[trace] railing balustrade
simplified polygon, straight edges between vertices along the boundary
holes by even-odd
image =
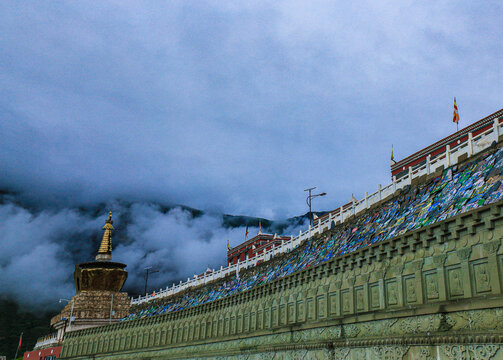
[[[38,338],[34,348],[37,349],[44,348],[42,347],[47,347],[51,345],[57,344],[59,342],[57,337],[57,333],[55,333],[41,337]]]

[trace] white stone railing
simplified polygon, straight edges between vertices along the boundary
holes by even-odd
[[[286,252],[296,247],[304,240],[310,238],[311,226],[307,231],[303,232],[301,231],[297,237],[292,237],[291,241],[282,241],[281,245],[272,248],[244,261],[239,261],[226,267],[221,266],[218,270],[213,269],[212,272],[207,272],[202,275],[195,275],[192,279],[188,277],[186,282],[181,282],[160,290],[146,296],[141,296],[131,299],[131,304],[139,304],[143,302],[172,295],[191,287],[202,285],[214,280],[223,278],[234,273],[239,277],[239,271],[256,265],[258,262],[267,261],[277,254]]]
[[[498,117],[493,121],[493,126],[475,136],[470,132],[467,137],[467,140],[459,143],[451,148],[448,144],[445,151],[432,157],[428,155],[424,164],[415,166],[410,166],[406,175],[399,178],[393,177],[391,184],[383,187],[380,184],[377,191],[371,194],[366,193],[363,199],[345,205],[319,218],[317,226],[322,228],[327,227],[329,222],[341,223],[348,217],[367,209],[374,204],[391,195],[397,190],[411,184],[412,179],[433,173],[439,168],[443,166],[445,168],[454,165],[458,162],[459,157],[465,154],[469,157],[482,151],[489,147],[493,141],[498,141],[499,136],[502,132],[503,123],[500,125]]]
[[[337,224],[343,223],[346,219],[367,209],[374,204],[390,196],[397,190],[411,184],[412,179],[435,172],[440,166],[446,168],[457,163],[459,157],[465,154],[469,157],[478,153],[489,147],[493,141],[497,141],[502,131],[502,125],[496,117],[493,127],[475,136],[469,133],[466,141],[462,142],[451,148],[447,144],[445,152],[438,154],[433,157],[427,156],[425,164],[414,167],[409,167],[408,174],[399,179],[393,178],[393,182],[383,187],[379,184],[377,192],[369,194],[365,192],[364,198],[345,205],[319,218],[315,226],[309,228],[305,231],[300,231],[299,235],[288,241],[282,241],[281,245],[241,262],[227,266],[199,276],[195,274],[192,279],[188,278],[186,282],[179,283],[145,296],[131,299],[131,304],[138,304],[155,299],[173,295],[188,288],[202,285],[214,280],[223,278],[233,273],[239,276],[239,270],[254,266],[259,262],[268,260],[278,254],[290,251],[315,234],[319,234]]]
[[[60,342],[59,341],[57,337],[57,333],[55,333],[42,337],[38,338],[34,348],[36,350],[56,345]]]

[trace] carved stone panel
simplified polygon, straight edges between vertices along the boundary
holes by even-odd
[[[191,341],[195,338],[194,337],[195,327],[193,322],[192,321],[189,327],[189,335],[188,340]],[[157,335],[156,333],[156,337],[157,339]]]
[[[424,272],[423,279],[424,277],[424,287],[426,294],[426,299],[429,300],[434,300],[439,298],[438,279],[437,271],[435,270],[431,270],[433,271]]]
[[[180,324],[176,324],[174,329],[173,330],[173,344],[176,344],[182,341],[181,334]],[[138,340],[141,347],[141,343],[140,340],[142,339],[142,335],[141,334],[138,336]]]
[[[173,330],[173,343],[176,344],[180,342],[181,342],[180,329],[179,325],[177,324]],[[140,348],[142,343],[142,341],[141,343],[142,335],[141,333],[138,337],[138,341]]]
[[[348,289],[344,289],[346,290],[341,291],[342,311],[345,315],[346,314],[351,312],[351,296]]]
[[[487,344],[473,344],[468,345],[458,344],[449,344],[445,345],[440,345],[440,354],[449,359],[456,359],[463,360],[467,359],[488,360],[492,358],[499,349],[499,345]]]
[[[330,292],[328,295],[329,315],[331,316],[335,316],[337,313],[337,295],[335,291],[334,292]]]
[[[202,325],[201,323],[200,335],[200,339],[205,339],[207,335],[207,320],[203,320]]]
[[[266,329],[270,328],[271,324],[270,319],[271,319],[270,314],[270,308],[268,308],[264,310],[264,329]]]
[[[188,341],[189,329],[188,325],[186,324],[185,323],[184,330],[183,340],[184,342]]]
[[[399,304],[398,303],[398,293],[397,282],[395,278],[394,280],[390,280],[386,281],[385,287],[386,289],[386,293],[387,305],[391,306]]]
[[[365,307],[364,296],[364,291],[363,286],[359,286],[354,288],[355,294],[355,310],[359,312],[364,311]]]
[[[248,332],[250,329],[250,316],[247,312],[243,317],[244,321],[244,332]]]
[[[271,311],[272,319],[272,327],[274,327],[278,326],[279,314],[279,309],[277,305],[273,306]]]
[[[175,325],[171,331],[172,331],[171,338],[171,342],[172,344],[176,344],[177,342],[178,331],[178,327]],[[138,336],[138,343],[137,347],[141,346],[141,344],[140,340],[142,335],[140,333]]]
[[[416,284],[416,280],[414,275],[408,275],[410,276],[405,276],[403,279],[404,289],[403,291],[406,305],[407,304],[413,304],[418,302],[418,297]]]
[[[230,330],[230,334],[235,334],[236,332],[236,317],[234,316],[232,316],[230,321],[230,325],[231,329]],[[225,334],[228,335],[229,335],[228,329],[228,325],[227,323],[229,319],[226,318],[225,321]]]
[[[289,302],[287,305],[287,309],[288,323],[292,323],[295,322],[295,303],[293,302]]]
[[[124,339],[120,334],[116,334],[118,335],[114,337],[114,344],[113,349],[114,351],[118,351],[121,347],[123,343]],[[149,344],[150,346],[154,345],[155,333],[151,332],[151,336],[152,340],[150,344]],[[89,341],[89,352],[91,349],[91,344]],[[150,345],[151,344],[153,345]]]
[[[212,333],[212,337],[216,337],[220,335],[220,333],[219,329],[223,328],[222,327],[221,319],[213,319],[213,323],[212,326],[213,328]]]
[[[227,317],[225,318],[224,333],[225,335],[234,334],[235,332],[235,316],[230,317],[232,318]]]
[[[167,329],[166,342],[166,344],[171,344],[172,340],[172,336],[173,332],[171,327]],[[134,348],[136,347],[136,335],[134,335],[133,334],[132,339],[131,347]]]
[[[318,296],[317,297],[317,311],[318,319],[323,319],[327,317],[327,305],[326,296],[324,295],[320,295]]]
[[[369,285],[370,301],[370,308],[373,309],[379,309],[380,305],[380,301],[379,284],[377,283],[373,283]]]
[[[152,347],[150,346],[154,345],[154,331],[151,329],[145,336],[145,340],[147,340],[146,342],[146,346],[144,347]],[[185,328],[188,329],[187,325],[185,325]],[[114,345],[115,347],[115,344],[113,344],[112,347],[112,349]],[[111,341],[114,342],[114,340]],[[145,341],[144,342],[145,344]]]
[[[394,345],[388,346],[374,346],[370,348],[368,352],[371,359],[403,359],[404,355],[408,350],[408,346]]]
[[[218,324],[217,328],[218,332],[218,336],[223,336],[223,328],[224,330],[223,323],[223,319],[220,315],[220,318],[218,320]]]
[[[263,329],[264,327],[264,313],[262,309],[259,309],[257,312],[257,328],[259,329]]]
[[[139,348],[143,347],[144,337],[146,336],[142,333],[144,332],[143,329],[141,329],[138,334],[137,341],[137,345]],[[108,345],[107,341],[109,340],[105,340],[104,344],[103,351],[106,351]]]
[[[297,303],[297,321],[301,322],[305,321],[305,317],[304,304],[303,300],[298,300]]]
[[[250,317],[250,330],[252,331],[256,330],[256,323],[257,319],[256,312],[254,311],[252,311]]]
[[[462,270],[460,266],[451,266],[446,269],[448,286],[448,294],[449,298],[453,298],[460,297],[464,295],[462,280]]]
[[[281,304],[279,310],[279,324],[282,325],[286,324],[287,322],[287,308],[286,304]]]
[[[473,295],[478,295],[486,293],[491,291],[490,277],[487,260],[480,260],[471,264],[472,270],[472,278],[473,284],[472,289],[473,287],[475,294]]]
[[[315,318],[315,307],[314,300],[313,298],[309,298],[306,300],[307,308],[307,314],[308,320],[314,320]]]
[[[237,333],[241,333],[243,328],[243,316],[240,312],[237,317],[237,327],[236,331]]]

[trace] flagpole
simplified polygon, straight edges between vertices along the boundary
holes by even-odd
[[[18,352],[21,346],[21,340],[23,335],[23,331],[20,336],[20,341],[18,347],[16,351],[16,354],[14,359],[17,359]]]
[[[459,131],[459,114],[456,102],[456,97],[454,97],[454,107],[453,118],[453,122],[456,122],[456,126],[457,128],[456,132]]]

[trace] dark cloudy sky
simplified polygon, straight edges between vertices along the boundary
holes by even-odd
[[[318,208],[336,208],[354,193],[358,197],[389,181],[389,157],[392,142],[398,159],[455,130],[451,119],[453,96],[457,97],[464,126],[501,108],[503,88],[502,6],[500,2],[373,2],[295,1],[252,2],[186,1],[152,1],[52,2],[1,1],[0,11],[0,165],[2,170],[1,185],[22,192],[31,200],[70,203],[104,201],[111,198],[146,199],[252,215],[279,218],[305,212],[304,189],[316,185],[329,196],[316,202]]]
[[[333,209],[348,201],[353,192],[358,199],[390,181],[389,162],[391,143],[399,159],[455,131],[452,116],[453,96],[457,97],[463,127],[503,107],[503,31],[501,2],[445,1],[434,2],[236,1],[38,1],[0,1],[0,188],[16,191],[22,203],[48,210],[34,213],[12,202],[0,209],[0,227],[7,230],[0,237],[4,258],[0,258],[0,274],[14,287],[26,264],[16,267],[4,256],[15,251],[33,251],[36,244],[45,244],[42,250],[53,253],[67,249],[54,241],[54,231],[62,237],[66,228],[75,226],[82,235],[100,228],[105,215],[81,217],[75,207],[123,199],[146,207],[145,203],[182,204],[211,211],[280,219],[306,212],[304,188],[315,186],[329,194],[314,201],[316,209]],[[166,230],[174,218],[196,242],[229,237],[227,232],[203,235],[199,230],[209,225],[218,230],[222,220],[218,216],[196,225],[177,213],[159,220],[150,235],[163,243],[155,251],[143,246],[141,256],[165,248],[166,234],[173,240],[177,233]],[[200,270],[199,260],[209,250],[198,244],[194,267],[177,269],[180,273]],[[31,245],[16,245],[18,227],[25,227]],[[132,263],[139,250],[133,247],[122,255]],[[46,268],[32,270],[32,278]]]

